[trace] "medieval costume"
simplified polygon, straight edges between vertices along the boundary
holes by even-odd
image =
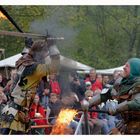
[[[42,77],[47,76],[51,71],[56,72],[57,70],[57,61],[59,64],[59,53],[55,53],[53,54],[51,64],[46,64],[45,59],[48,55],[52,55],[48,52],[50,51],[52,45],[54,48],[54,43],[51,39],[50,43],[49,41],[36,41],[32,46],[29,52],[30,53],[25,54],[16,62],[17,74],[15,82],[13,83],[13,87],[11,95],[12,99],[7,104],[2,111],[2,128],[10,129],[8,130],[10,131],[5,133],[8,133],[23,134],[27,133],[30,127],[30,121],[28,117],[29,110],[31,105],[33,102],[36,92],[36,88],[40,81],[41,81]]]
[[[124,70],[124,75],[120,82],[115,82],[118,84],[114,84],[113,88],[105,89],[101,94],[96,96],[92,99],[89,102],[89,106],[100,104],[101,102],[105,102],[109,99],[113,99],[115,98],[117,99],[119,103],[115,108],[110,106],[109,110],[110,114],[114,115],[120,112],[125,122],[126,128],[125,126],[124,134],[140,134],[140,59],[136,58],[131,58],[133,59],[129,59],[125,65]],[[128,69],[126,75],[126,69]]]

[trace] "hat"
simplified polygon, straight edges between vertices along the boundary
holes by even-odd
[[[91,84],[90,80],[89,82],[88,80],[85,84],[87,85],[85,86],[90,86]]]

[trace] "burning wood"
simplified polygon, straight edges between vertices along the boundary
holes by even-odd
[[[62,109],[59,114],[57,120],[56,118],[56,122],[52,129],[51,135],[58,135],[71,134],[72,132],[73,131],[69,128],[68,127],[68,126],[73,119],[77,113],[77,111],[73,109]]]

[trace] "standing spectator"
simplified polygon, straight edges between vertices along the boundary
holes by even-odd
[[[50,92],[53,93],[57,93],[55,94],[60,95],[61,91],[60,86],[56,78],[56,74],[53,73],[49,76],[50,80],[49,78],[50,82]]]
[[[44,76],[38,85],[38,86],[36,90],[36,92],[40,99],[40,103],[43,103],[43,98],[44,98],[43,94],[44,90],[46,87],[47,82],[47,78],[48,77]]]
[[[50,90],[47,86],[44,90],[42,97],[42,105],[43,105],[45,109],[47,109],[49,102]]]
[[[46,76],[44,76],[38,86],[36,91],[38,96],[39,96],[40,100],[41,105],[42,104],[44,108],[47,108],[48,101],[48,97],[50,93],[50,83],[49,85],[48,77]]]
[[[101,84],[103,82],[103,78],[102,74],[97,74],[97,79]]]
[[[69,76],[70,87],[70,91],[76,93],[76,94],[78,97],[79,101],[82,101],[84,98],[84,94],[86,89],[85,88],[85,82],[79,79],[77,75],[75,73],[71,73]]]
[[[96,70],[95,69],[91,69],[89,74],[89,78],[86,79],[85,82],[90,81],[92,85],[92,91],[96,93],[100,93],[102,89],[102,83],[97,79],[96,74]]]

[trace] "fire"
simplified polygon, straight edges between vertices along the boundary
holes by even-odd
[[[5,15],[0,11],[0,19],[7,19]]]
[[[59,114],[56,120],[56,122],[52,129],[52,130],[51,134],[54,135],[59,135],[70,134],[71,133],[71,129],[69,128],[68,127],[68,126],[73,119],[77,113],[77,111],[73,109],[62,109]]]

